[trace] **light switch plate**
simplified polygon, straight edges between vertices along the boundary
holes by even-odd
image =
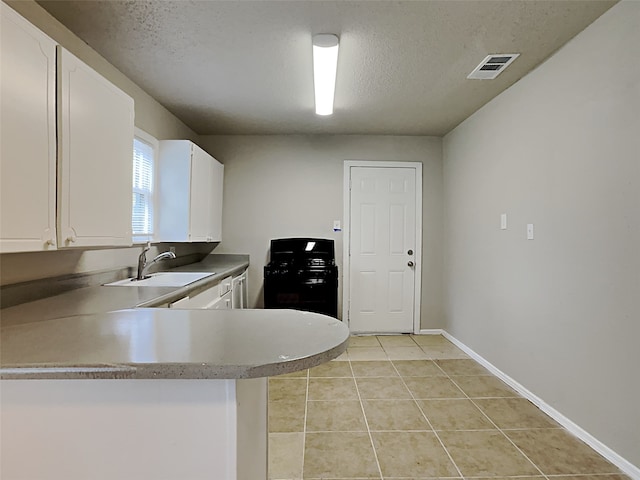
[[[333,229],[335,232],[340,231],[341,231],[341,224],[340,220],[334,220],[333,225]]]
[[[507,228],[507,215],[506,213],[502,213],[500,217],[500,226],[501,230],[506,230]]]
[[[527,239],[529,240],[533,240],[534,238],[534,224],[527,224]]]

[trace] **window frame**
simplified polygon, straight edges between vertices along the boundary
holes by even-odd
[[[153,215],[153,222],[151,234],[133,234],[133,209],[131,213],[132,231],[132,243],[135,245],[154,241],[157,234],[157,188],[158,172],[159,140],[138,127],[134,127],[134,139],[146,144],[152,148],[153,152],[153,170],[151,190],[151,203]],[[132,180],[133,178],[133,163],[135,143],[132,143]],[[135,192],[133,183],[132,181],[131,195]]]

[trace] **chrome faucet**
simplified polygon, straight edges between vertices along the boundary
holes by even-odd
[[[146,278],[145,274],[145,270],[155,263],[161,260],[170,258],[173,259],[177,256],[172,252],[168,251],[160,254],[155,257],[151,262],[147,264],[146,257],[146,252],[151,248],[150,241],[143,249],[138,259],[138,266],[136,280],[142,280]]]

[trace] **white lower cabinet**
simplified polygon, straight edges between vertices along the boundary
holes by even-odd
[[[211,287],[192,296],[188,296],[169,304],[169,308],[188,309],[234,309],[247,308],[247,285],[246,280],[247,270],[234,277],[226,277],[219,283]]]
[[[219,291],[219,285],[216,285],[195,295],[185,297],[177,301],[170,304],[168,308],[193,309],[205,309],[207,308],[220,298]]]
[[[241,309],[248,308],[248,292],[247,273],[246,269],[243,273],[233,278],[232,283],[232,309]]]
[[[210,306],[207,308],[216,310],[223,309],[231,309],[232,307],[232,292],[228,292],[228,293],[222,296],[215,302]]]
[[[227,309],[231,308],[231,289],[232,281],[231,277],[227,277],[219,283],[208,289],[191,296],[186,297],[170,304],[168,308],[191,309]]]

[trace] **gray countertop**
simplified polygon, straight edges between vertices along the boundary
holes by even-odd
[[[3,327],[77,315],[100,313],[129,308],[161,306],[210,287],[227,277],[241,272],[249,266],[248,260],[238,260],[235,256],[228,260],[221,255],[205,257],[202,261],[173,269],[170,271],[201,272],[212,272],[212,275],[183,287],[141,287],[97,286],[81,288],[68,292],[0,310],[0,319]]]
[[[0,349],[1,379],[161,379],[165,378],[204,379],[228,379],[266,377],[309,368],[335,358],[346,349],[349,336],[348,328],[341,322],[325,315],[289,310],[182,310],[145,308],[124,310],[94,315],[83,315],[3,328]]]
[[[161,379],[165,378],[208,379],[254,378],[288,373],[318,365],[338,356],[346,349],[349,333],[347,327],[340,321],[323,315],[289,310],[184,310],[146,307],[161,306],[209,288],[228,276],[238,274],[248,267],[248,260],[219,256],[208,256],[203,261],[176,268],[170,271],[199,272],[213,272],[209,276],[183,287],[132,287],[102,286],[88,287],[1,310],[0,379]]]

